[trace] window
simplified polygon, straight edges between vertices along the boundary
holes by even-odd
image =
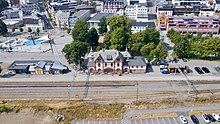
[[[100,67],[100,63],[98,63],[98,67]]]
[[[105,63],[105,66],[107,66],[107,63]]]
[[[140,67],[143,68],[143,66]]]
[[[135,67],[138,68],[138,66]]]
[[[111,66],[113,66],[113,63],[111,63]]]
[[[134,66],[131,67],[134,68]]]
[[[120,63],[117,63],[117,66],[120,66]]]

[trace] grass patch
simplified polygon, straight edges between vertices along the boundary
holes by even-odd
[[[176,117],[179,115],[177,113],[173,112],[166,112],[168,113],[163,113],[149,114],[136,115],[132,116],[132,119],[138,119],[151,118],[158,118],[171,117]]]
[[[9,108],[4,105],[0,107],[0,113],[7,112],[8,112]]]

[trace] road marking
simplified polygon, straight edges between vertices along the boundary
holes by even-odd
[[[143,120],[139,120],[141,121],[141,124],[143,124]]]
[[[157,117],[156,119],[158,123],[159,124],[160,124],[159,121],[159,119]]]
[[[162,119],[164,124],[166,124],[165,120],[164,119],[163,117]]]
[[[151,119],[152,123],[153,124],[155,124],[153,120],[154,119]]]
[[[146,118],[145,120],[147,124],[148,124],[148,120]]]
[[[135,124],[137,124],[137,120],[135,118]]]
[[[169,119],[171,118],[167,118],[170,124],[172,124],[171,120]]]
[[[176,118],[173,118],[173,120],[174,120],[176,124],[178,124]]]

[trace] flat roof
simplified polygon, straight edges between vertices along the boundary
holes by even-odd
[[[103,17],[109,18],[115,15],[112,13],[101,13],[99,12],[88,21],[98,21]]]

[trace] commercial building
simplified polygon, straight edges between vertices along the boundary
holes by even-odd
[[[68,19],[70,15],[70,12],[66,12],[58,11],[56,14],[55,19],[57,27],[59,27],[61,29],[65,29],[69,27]]]
[[[147,3],[148,4],[152,2],[148,0],[126,0],[126,4],[129,5],[139,4],[143,4]]]
[[[68,72],[68,68],[64,65],[63,66],[60,62],[56,61],[47,61],[49,60],[44,61],[40,60],[42,61],[14,61],[8,68],[9,74],[37,74],[41,75],[46,74],[63,74]]]
[[[175,16],[184,15],[189,15],[194,14],[196,16],[213,16],[215,12],[213,11],[215,10],[203,4],[199,5],[185,6],[176,6],[168,4],[164,5],[162,5],[157,7],[157,17],[161,16],[162,15],[169,16],[173,16],[177,15]]]
[[[31,3],[27,3],[25,4],[21,4],[20,7],[21,12],[22,10],[23,16],[29,16],[35,11],[39,11],[40,9],[38,5],[39,4]]]
[[[18,9],[20,8],[15,8],[17,9],[8,9],[2,12],[2,16],[3,15],[5,19],[11,19],[22,18],[23,16],[23,14],[21,10]]]
[[[111,12],[116,11],[120,9],[124,9],[126,4],[127,3],[123,0],[104,0],[103,6],[101,11],[106,12]]]
[[[131,56],[127,49],[125,51],[111,50],[106,50],[104,49],[97,52],[95,52],[91,50],[88,55],[87,54],[85,58],[88,60],[87,67],[88,71],[91,73],[107,73],[105,74],[113,73],[117,73],[119,72],[126,73],[124,72],[129,73],[129,72],[134,73],[139,72],[137,73],[142,73],[146,72],[146,64],[144,59],[140,57],[134,57],[134,59],[131,59]]]
[[[31,27],[32,31],[36,31],[37,28],[41,29],[39,30],[44,30],[45,28],[45,26],[44,21],[38,18],[23,18],[23,26],[24,24],[26,31],[29,27],[30,29]]]
[[[216,11],[220,11],[220,0],[215,0],[214,10]]]
[[[20,4],[20,0],[7,0],[7,1],[10,7],[11,6],[15,6]]]
[[[158,26],[160,30],[164,30],[169,31],[167,30],[173,29],[176,31],[181,31],[179,32],[184,33],[189,32],[195,34],[199,32],[201,32],[204,34],[212,33],[213,34],[219,34],[219,17],[217,16],[209,16],[211,17],[203,16],[167,16],[160,16],[158,19]]]
[[[147,3],[143,4],[135,3],[137,4],[127,6],[125,10],[125,15],[129,18],[133,20],[137,20],[139,14],[140,15],[147,15],[149,12],[149,7],[150,7]]]
[[[95,13],[96,11],[96,6],[90,6],[83,4],[81,5],[79,5],[74,8],[78,11],[83,10],[89,10],[91,14]]]
[[[90,16],[90,10],[81,10],[75,13],[71,12],[69,17],[68,18],[68,24],[70,29],[73,29],[76,22],[76,21],[81,20],[85,20],[85,21],[89,20]]]
[[[172,0],[172,3],[173,5],[182,6],[188,5],[189,6],[203,4],[207,6],[211,6],[212,5],[214,1],[210,0],[211,1],[207,0]]]

